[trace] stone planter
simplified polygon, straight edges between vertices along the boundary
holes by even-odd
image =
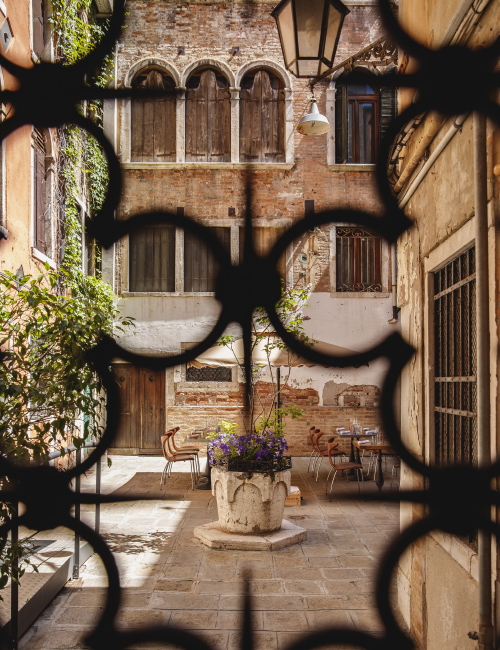
[[[274,482],[270,476],[260,473],[240,472],[212,467],[212,492],[217,500],[220,529],[224,532],[251,535],[261,535],[281,530],[286,497],[290,492],[291,470],[274,472]]]

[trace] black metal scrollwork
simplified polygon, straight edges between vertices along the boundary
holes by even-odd
[[[211,650],[208,644],[189,631],[171,625],[150,627],[132,633],[115,628],[115,620],[120,604],[120,579],[114,556],[102,538],[89,527],[73,519],[69,512],[76,499],[69,482],[89,469],[101,458],[117,431],[119,412],[119,392],[108,367],[113,356],[150,368],[161,369],[188,362],[215,343],[229,323],[236,322],[243,327],[245,358],[250,359],[251,317],[256,307],[264,306],[276,331],[291,349],[315,363],[337,367],[359,366],[383,356],[391,360],[383,388],[381,406],[384,428],[392,446],[411,469],[427,479],[427,490],[366,495],[371,500],[399,500],[427,504],[429,515],[403,532],[386,551],[377,575],[377,605],[386,630],[382,638],[347,628],[331,627],[312,632],[290,646],[290,650],[306,650],[339,643],[370,649],[413,648],[413,642],[397,624],[389,602],[389,581],[400,556],[412,542],[436,528],[459,535],[476,527],[498,535],[499,529],[476,504],[499,505],[500,496],[490,488],[492,479],[500,477],[500,460],[485,468],[458,467],[437,469],[422,463],[404,446],[393,415],[393,394],[402,369],[415,351],[397,334],[391,336],[374,348],[344,359],[323,355],[298,342],[285,330],[274,307],[280,295],[280,278],[275,266],[288,245],[313,227],[338,223],[371,230],[392,243],[412,224],[399,208],[387,180],[386,167],[392,141],[408,120],[432,109],[449,116],[478,110],[499,124],[499,108],[491,99],[491,91],[500,87],[500,75],[494,71],[500,52],[500,40],[478,52],[452,46],[434,52],[415,42],[397,23],[388,0],[379,0],[381,12],[391,39],[420,63],[417,73],[402,76],[395,73],[383,76],[384,86],[417,88],[420,98],[394,120],[380,147],[376,173],[384,210],[377,218],[359,210],[335,209],[311,216],[289,228],[264,260],[256,255],[252,243],[251,173],[248,178],[244,263],[234,268],[225,250],[211,230],[185,217],[165,212],[138,214],[125,221],[115,221],[113,213],[120,199],[121,175],[118,159],[109,141],[93,123],[78,114],[77,103],[89,98],[133,97],[139,91],[98,89],[85,86],[83,78],[112,48],[120,32],[124,14],[124,0],[117,0],[108,33],[89,56],[72,66],[42,63],[27,71],[0,55],[0,64],[20,81],[20,90],[1,92],[1,100],[15,105],[15,115],[0,126],[0,140],[24,124],[51,127],[73,122],[93,135],[102,146],[108,159],[110,178],[108,193],[102,209],[88,228],[105,248],[138,228],[161,223],[183,228],[204,240],[220,263],[216,294],[223,307],[217,323],[206,339],[194,348],[176,356],[164,358],[140,356],[125,350],[110,338],[103,339],[89,355],[89,361],[102,378],[107,394],[107,427],[94,453],[77,467],[62,473],[51,467],[19,467],[0,456],[0,471],[16,486],[11,492],[0,494],[3,500],[21,501],[27,508],[17,523],[39,531],[61,525],[78,531],[100,556],[108,574],[109,590],[102,616],[86,641],[95,650],[126,648],[141,642],[164,641],[192,650]],[[247,593],[242,620],[244,650],[251,650],[250,601]],[[108,497],[82,494],[78,503],[118,501]],[[371,74],[371,86],[380,85],[382,77]],[[0,527],[0,535],[7,535],[10,525]],[[463,89],[463,78],[468,79],[467,93]],[[252,364],[244,363],[248,375]],[[361,78],[366,84],[367,72]]]

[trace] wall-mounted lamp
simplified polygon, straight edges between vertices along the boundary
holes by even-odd
[[[327,118],[318,112],[319,111],[313,89],[313,93],[310,102],[309,111],[300,121],[297,127],[298,132],[304,135],[321,135],[327,133],[331,128]]]

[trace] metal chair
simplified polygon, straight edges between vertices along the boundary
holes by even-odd
[[[311,463],[313,460],[313,458],[317,452],[316,451],[314,441],[314,436],[316,433],[320,433],[320,429],[316,429],[316,427],[312,426],[309,431],[309,436],[312,447],[312,451],[309,460],[307,471],[308,473],[310,470]]]
[[[331,468],[326,481],[326,494],[328,494],[328,482],[331,472],[335,471],[331,482],[330,493],[332,492],[334,480],[338,471],[354,470],[356,473],[358,485],[358,490],[360,493],[360,482],[359,478],[361,475],[361,483],[363,483],[363,468],[362,464],[348,461],[342,462],[334,462],[334,456],[338,458],[338,454],[335,454],[335,443],[328,443],[328,456]]]
[[[173,463],[177,462],[190,461],[191,479],[192,488],[194,491],[194,486],[196,474],[196,458],[192,455],[182,453],[172,454],[169,444],[169,440],[173,433],[168,432],[161,436],[162,452],[167,462],[161,476],[160,483],[160,490],[166,482],[166,478],[170,478]]]
[[[346,454],[344,452],[338,449],[339,443],[334,441],[335,440],[332,436],[327,442],[327,447],[321,448],[319,445],[319,440],[325,434],[322,432],[318,432],[320,433],[315,434],[314,443],[316,449],[317,455],[313,469],[313,474],[316,473],[316,482],[318,482],[319,472],[323,458],[328,455],[330,445],[332,445],[332,455],[343,456]]]

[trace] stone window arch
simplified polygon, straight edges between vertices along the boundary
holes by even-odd
[[[230,84],[227,78],[219,69],[212,67],[199,67],[194,70],[187,79],[186,86],[185,113],[185,162],[231,162],[231,105]]]
[[[157,66],[151,66],[136,73],[132,81],[132,87],[144,92],[144,97],[133,97],[131,104],[131,162],[174,162],[176,158],[176,110],[175,81],[169,73]],[[166,91],[166,95],[154,96],[148,96],[148,91]]]
[[[263,68],[252,68],[242,78],[240,84],[239,125],[239,162],[286,162],[285,113],[285,87],[283,81],[273,72]]]

